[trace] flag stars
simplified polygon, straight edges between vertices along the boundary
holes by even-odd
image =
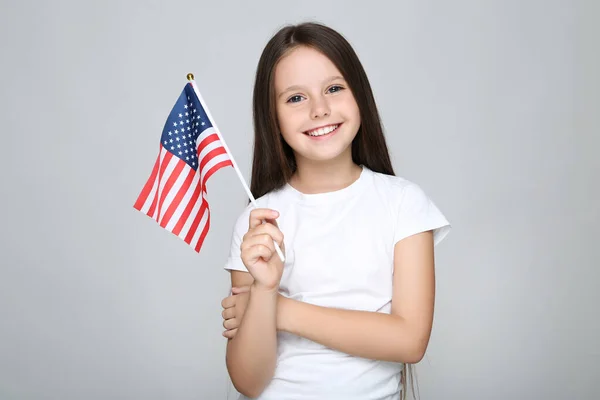
[[[177,106],[171,113],[169,117],[169,123],[173,123],[173,127],[167,126],[163,133],[162,142],[164,149],[170,152],[191,167],[195,169],[199,166],[199,161],[198,148],[200,139],[199,136],[207,127],[211,126],[210,122],[201,105],[193,95],[187,96],[184,94]]]

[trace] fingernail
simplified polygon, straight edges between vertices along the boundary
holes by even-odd
[[[272,214],[273,217],[275,217],[279,216],[279,213],[277,211],[273,210],[271,214]]]

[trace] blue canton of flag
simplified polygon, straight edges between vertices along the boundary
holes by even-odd
[[[197,169],[198,165],[198,158],[194,144],[201,132],[208,128],[212,128],[212,125],[204,110],[191,85],[186,85],[184,89],[169,115],[161,137],[162,145],[169,151],[184,161],[193,169]]]

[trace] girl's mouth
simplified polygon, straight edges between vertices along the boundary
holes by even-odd
[[[312,138],[319,138],[331,136],[338,131],[339,127],[343,124],[339,123],[341,124],[334,124],[319,128],[311,130],[304,132],[304,133]]]

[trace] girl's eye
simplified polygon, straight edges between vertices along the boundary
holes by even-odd
[[[291,97],[286,101],[290,103],[295,103],[301,101],[302,97],[303,96],[297,95]]]
[[[334,93],[343,90],[343,87],[338,85],[333,85],[335,86],[331,86],[328,90],[329,93]]]

